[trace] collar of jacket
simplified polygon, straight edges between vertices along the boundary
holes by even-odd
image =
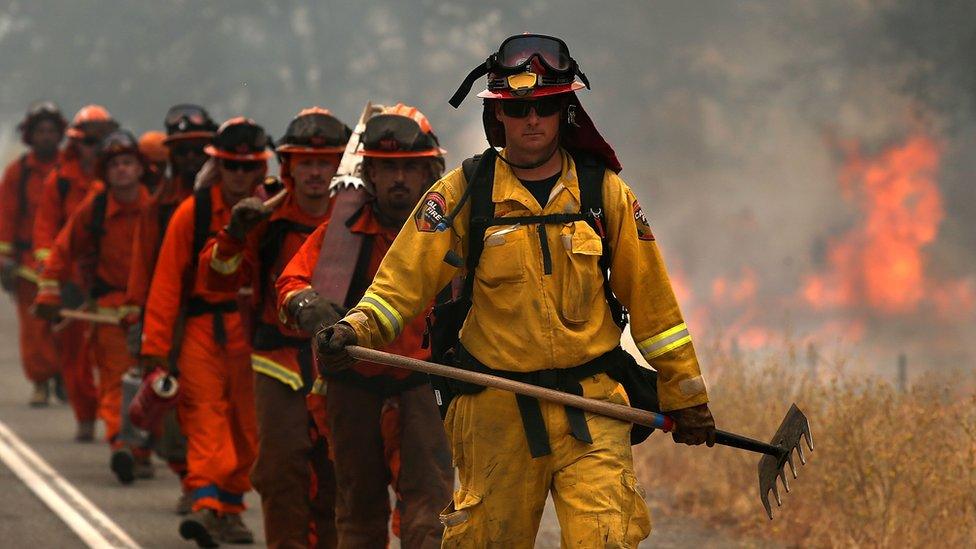
[[[528,210],[534,213],[542,213],[546,207],[541,208],[534,197],[515,175],[508,164],[496,158],[494,181],[492,193],[492,199],[497,205],[509,200],[518,202]],[[562,155],[562,165],[560,177],[553,189],[556,195],[564,188],[572,195],[577,204],[580,204],[579,184],[573,159],[565,149],[559,148]],[[500,154],[504,156],[505,152],[504,148]]]

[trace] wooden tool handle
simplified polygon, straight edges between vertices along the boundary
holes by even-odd
[[[59,312],[60,316],[67,319],[94,322],[104,324],[110,324],[119,325],[121,319],[117,316],[113,315],[96,313],[72,309],[62,308]]]
[[[475,372],[356,346],[350,346],[345,349],[356,359],[427,373],[503,390],[577,408],[623,421],[652,427],[666,431],[671,431],[674,425],[672,419],[664,415],[627,406],[587,398],[483,373]]]

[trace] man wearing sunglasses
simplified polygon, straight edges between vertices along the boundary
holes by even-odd
[[[45,179],[55,169],[58,159],[58,147],[64,135],[67,123],[56,104],[46,101],[31,105],[18,127],[22,143],[30,149],[8,165],[0,183],[0,194],[4,199],[0,204],[0,282],[16,301],[20,333],[19,346],[25,375],[34,385],[30,406],[43,406],[48,404],[50,383],[61,368],[57,348],[50,344],[52,337],[49,323],[35,317],[29,310],[37,291],[35,262],[32,253],[32,226]]]
[[[352,131],[326,109],[311,107],[300,112],[289,124],[276,149],[281,165],[281,179],[289,194],[273,211],[257,197],[248,197],[233,206],[230,223],[209,241],[201,255],[209,264],[205,280],[210,288],[233,291],[245,286],[254,287],[256,296],[253,364],[259,440],[257,459],[250,477],[261,498],[266,540],[269,547],[336,547],[335,502],[335,478],[324,425],[310,414],[324,407],[321,395],[311,394],[315,379],[308,332],[279,324],[275,281],[312,231],[327,220],[330,200],[330,185]],[[338,319],[344,311],[324,301],[311,310],[331,323]]]
[[[194,179],[208,157],[203,149],[212,142],[217,125],[203,107],[192,104],[177,104],[169,109],[164,119],[166,134],[163,144],[168,151],[169,169],[154,192],[137,225],[132,244],[133,257],[126,289],[126,305],[133,311],[124,320],[128,333],[129,350],[135,356],[139,356],[142,334],[142,316],[160,247],[169,222],[178,205],[193,194]],[[186,442],[180,430],[175,411],[167,414],[163,422],[163,432],[156,449],[168,463],[171,470],[182,478],[186,476]],[[184,516],[192,511],[192,500],[190,492],[182,491],[176,505],[176,512]]]
[[[83,284],[98,313],[121,318],[125,314],[124,291],[131,259],[131,237],[142,210],[148,202],[149,194],[143,182],[148,170],[148,161],[141,155],[135,137],[127,131],[119,130],[108,135],[101,145],[95,171],[100,183],[74,211],[56,239],[39,280],[36,313],[50,322],[59,321],[62,305],[61,284],[72,279],[72,273],[80,273]],[[89,343],[94,365],[98,372],[98,415],[105,425],[105,434],[112,450],[110,466],[122,484],[129,484],[136,478],[152,478],[153,471],[148,448],[133,445],[120,436],[122,403],[122,376],[136,361],[126,350],[125,332],[119,325],[97,324],[90,327]]]
[[[92,104],[84,107],[77,112],[67,130],[68,142],[56,169],[45,180],[32,231],[34,255],[39,264],[46,260],[56,237],[71,215],[89,193],[101,186],[96,180],[95,169],[99,147],[103,138],[119,127],[105,107]],[[76,441],[93,441],[97,404],[97,398],[89,355],[85,350],[88,327],[84,323],[70,322],[53,338],[60,356],[62,378],[77,421]],[[80,290],[80,272],[75,274],[62,288],[62,302],[69,307],[79,307],[84,298]]]
[[[389,251],[366,296],[341,322],[319,333],[315,343],[325,368],[344,368],[350,359],[343,346],[354,344],[380,349],[399,333],[399,324],[422,312],[429,300],[465,266],[466,275],[460,299],[452,302],[459,342],[441,359],[466,370],[479,371],[618,404],[634,402],[655,390],[646,373],[619,345],[627,310],[632,332],[644,357],[657,371],[658,405],[676,421],[675,440],[691,444],[714,443],[714,428],[698,363],[650,227],[632,192],[617,175],[621,166],[575,96],[587,81],[562,40],[540,35],[519,35],[508,38],[486,62],[473,70],[450,102],[457,107],[477,77],[488,74],[483,120],[490,147],[479,159],[467,162],[434,185]],[[650,533],[650,523],[641,487],[634,474],[631,443],[646,438],[627,423],[498,390],[457,382],[449,385],[455,393],[444,420],[461,484],[443,515],[445,547],[533,547],[546,498],[553,496],[564,547],[634,547]]]
[[[241,520],[244,494],[252,488],[248,477],[256,452],[256,425],[250,339],[242,320],[236,292],[207,289],[202,271],[208,264],[197,259],[207,239],[228,224],[233,206],[253,193],[266,174],[269,140],[263,129],[250,119],[239,117],[224,122],[205,151],[217,164],[218,177],[212,185],[197,190],[175,210],[166,229],[146,303],[141,351],[143,362],[170,369],[168,358],[173,347],[180,349],[175,365],[179,375],[180,393],[177,410],[187,442],[187,472],[182,485],[191,495],[193,512],[180,522],[180,535],[209,548],[219,540],[234,543],[253,543],[253,534]],[[185,318],[182,335],[173,332],[181,317]]]
[[[438,547],[442,531],[436,515],[450,495],[453,479],[447,441],[438,424],[438,414],[427,375],[360,361],[341,371],[321,371],[326,392],[327,418],[336,470],[336,516],[339,547],[387,547],[390,512],[387,484],[393,484],[398,501],[401,546],[407,548]],[[316,313],[327,308],[328,300],[311,286],[323,277],[345,283],[345,295],[338,299],[343,310],[359,302],[373,276],[405,223],[410,224],[410,214],[420,198],[443,173],[443,152],[426,116],[414,107],[397,104],[370,118],[366,123],[359,152],[363,157],[362,175],[373,196],[348,219],[331,218],[311,235],[278,278],[279,312],[288,325],[310,335],[338,320],[341,315]],[[387,351],[424,360],[431,354],[421,345],[426,327],[424,316],[418,316],[388,342]],[[352,236],[356,243],[344,265],[321,265],[324,251]],[[391,440],[386,425],[391,420],[398,435]],[[395,450],[399,453],[391,468],[387,454]],[[385,412],[391,404],[396,406],[396,415]],[[331,276],[344,269],[343,277]]]

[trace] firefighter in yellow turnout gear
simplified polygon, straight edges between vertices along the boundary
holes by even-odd
[[[479,95],[485,99],[485,125],[490,145],[504,147],[496,157],[489,148],[481,162],[493,161],[492,201],[496,220],[484,228],[483,249],[474,272],[470,309],[460,332],[459,366],[580,393],[587,398],[629,404],[627,391],[608,371],[621,362],[620,329],[609,304],[600,263],[605,243],[610,246],[609,287],[630,313],[631,330],[645,358],[658,372],[657,390],[661,408],[676,421],[675,440],[691,444],[714,443],[714,428],[696,355],[670,285],[656,241],[633,193],[616,174],[621,166],[581,107],[573,91],[584,87],[573,77],[582,76],[562,40],[536,35],[521,35],[508,39],[480,74],[489,73],[489,89]],[[634,473],[629,424],[493,389],[463,392],[450,403],[445,422],[461,484],[441,518],[446,526],[443,547],[532,547],[547,495],[552,492],[565,547],[634,547],[650,533],[650,523],[642,491]],[[342,368],[349,360],[342,347],[353,343],[377,349],[389,343],[457,273],[470,252],[471,202],[464,204],[468,170],[455,169],[434,185],[396,239],[366,295],[339,323],[317,334],[316,344],[323,367]],[[602,163],[602,207],[587,219],[578,214],[584,201],[579,180],[585,168],[576,162],[586,154]]]

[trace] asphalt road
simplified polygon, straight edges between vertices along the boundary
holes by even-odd
[[[13,308],[7,298],[0,301],[0,453],[21,462],[30,476],[41,470],[40,485],[55,487],[51,491],[72,503],[66,507],[78,509],[83,522],[94,522],[107,541],[119,542],[110,529],[93,517],[101,512],[138,546],[149,548],[191,547],[177,535],[179,518],[173,511],[180,490],[177,478],[160,462],[156,462],[156,477],[127,486],[119,485],[109,468],[109,450],[105,442],[78,443],[73,440],[75,425],[70,407],[53,399],[48,408],[32,409],[27,404],[31,387],[22,374],[17,347],[17,329]],[[0,547],[71,547],[100,546],[103,542],[88,544],[57,514],[7,465],[0,461]],[[654,533],[640,547],[735,547],[743,544],[726,539],[721,533],[702,528],[695,520],[654,520]],[[541,548],[558,547],[558,526],[550,501],[536,545]],[[263,532],[257,495],[252,492],[245,497],[250,507],[243,519],[255,532],[258,542],[254,547],[263,547]],[[4,426],[30,450],[17,450],[5,442]],[[89,510],[70,497],[72,488],[89,500],[95,510]],[[33,452],[53,469],[51,475],[43,474],[44,467],[24,457]],[[58,474],[63,481],[54,479]]]

